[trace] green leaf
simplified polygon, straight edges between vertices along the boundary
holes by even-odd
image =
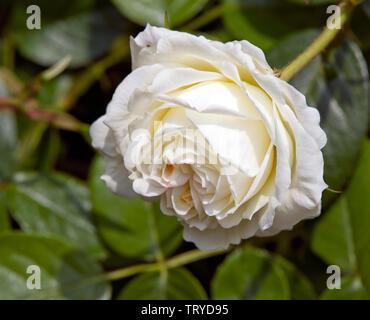
[[[96,221],[97,227],[102,237],[108,246],[116,252],[126,257],[133,258],[139,258],[150,261],[155,259],[163,255],[168,255],[175,251],[182,240],[181,232],[182,228],[180,224],[175,217],[169,217],[160,212],[158,203],[146,202],[140,199],[128,199],[114,195],[100,178],[104,171],[105,166],[103,158],[98,157],[93,163],[91,169],[89,182],[91,193],[93,208],[96,215]]]
[[[48,127],[42,136],[38,147],[29,158],[27,165],[33,167],[37,170],[44,172],[48,172],[52,171],[55,165],[58,160],[59,153],[61,148],[61,140],[59,132],[56,128]]]
[[[17,129],[16,118],[14,114],[10,112],[0,112],[0,152],[1,156],[0,167],[0,182],[5,179],[9,178],[15,166],[15,151],[18,140],[18,134]],[[9,95],[8,89],[6,85],[2,79],[0,79],[0,97],[5,97]]]
[[[341,190],[354,168],[358,156],[362,141],[366,133],[369,116],[370,91],[368,70],[363,56],[358,46],[353,42],[348,40],[340,47],[330,52],[319,70],[319,76],[314,78],[312,85],[305,93],[308,99],[308,104],[317,106],[321,114],[321,124],[327,135],[328,141],[323,151],[324,155],[325,165],[324,169],[326,182],[332,189]]]
[[[223,4],[229,7],[223,16],[223,20],[226,28],[238,39],[245,39],[264,50],[270,49],[286,36],[294,31],[302,30],[314,27],[321,27],[326,18],[325,7],[309,7],[293,4],[286,3],[285,1],[271,0],[222,0]],[[308,15],[311,18],[307,19]]]
[[[62,147],[59,132],[56,128],[48,127],[47,123],[38,123],[30,122],[26,125],[20,126],[23,130],[28,129],[22,136],[17,155],[22,160],[21,165],[24,168],[32,168],[36,170],[47,171],[53,170],[58,159],[59,153]],[[63,74],[55,78],[44,83],[38,92],[38,101],[40,102],[41,108],[50,109],[60,109],[58,103],[60,98],[65,95],[72,86],[73,83],[71,74]]]
[[[366,140],[365,147],[359,165],[351,182],[347,190],[322,218],[315,226],[312,241],[312,248],[326,263],[339,265],[345,271],[351,271],[353,275],[359,270],[363,284],[370,291],[370,253],[369,249],[370,243],[370,217],[369,213],[370,201],[369,197],[370,191],[369,178],[370,180],[370,141]]]
[[[341,190],[353,171],[358,156],[362,141],[366,133],[369,116],[370,91],[368,71],[365,60],[358,46],[350,40],[346,40],[340,47],[329,52],[324,56],[319,56],[293,78],[291,83],[305,95],[309,105],[317,107],[321,115],[321,124],[327,135],[328,141],[323,150],[324,158],[324,177],[326,182],[332,189]],[[268,59],[274,66],[281,67],[286,64],[298,54],[307,45],[315,38],[315,32],[311,30],[291,36],[268,53]],[[336,195],[326,192],[324,196],[324,207],[328,204]]]
[[[356,265],[356,258],[354,248],[353,234],[350,215],[348,207],[347,201],[343,195],[335,204],[331,206],[329,210],[323,214],[322,218],[316,222],[312,235],[311,247],[314,252],[329,264],[339,265],[342,271],[351,271],[355,269]]]
[[[165,22],[165,13],[167,10],[170,25],[173,26],[178,25],[187,21],[194,17],[204,7],[208,0],[158,0],[154,1],[150,0],[111,0],[121,12],[130,20],[140,25],[144,26],[148,23],[158,26],[164,26]]]
[[[102,1],[94,0],[70,1],[62,1],[52,2],[45,0],[39,0],[37,3],[41,10],[41,28],[29,30],[26,26],[26,22],[30,15],[26,13],[26,9],[30,4],[34,4],[34,1],[29,0],[16,2],[13,7],[12,24],[13,35],[17,47],[21,54],[28,59],[43,66],[51,66],[69,54],[73,57],[70,64],[71,67],[80,67],[89,63],[104,54],[111,46],[116,37],[126,29],[125,22],[114,8],[108,5],[101,5]]]
[[[0,153],[1,157],[0,164],[0,180],[8,179],[11,175],[15,167],[15,151],[18,140],[18,135],[17,131],[16,118],[14,114],[10,112],[2,112],[0,115]]]
[[[5,204],[4,194],[1,191],[0,196],[0,233],[4,231],[7,231],[11,229],[11,227],[8,212],[7,208]]]
[[[320,33],[320,29],[310,29],[295,33],[287,37],[266,54],[267,59],[270,65],[279,69],[281,69],[295,58],[307,48],[315,39]],[[307,93],[318,75],[322,62],[320,55],[315,58],[300,72],[293,77],[290,82],[291,84],[303,93]]]
[[[354,14],[351,20],[351,28],[358,40],[360,44],[361,48],[366,49],[366,50],[370,48],[370,35],[368,31],[370,28],[370,4],[368,1],[364,1],[354,12]]]
[[[40,236],[17,233],[13,234],[0,235],[0,299],[109,299],[111,290],[109,283],[102,280],[97,282],[95,277],[102,273],[102,269],[90,255],[62,241],[56,239]],[[27,289],[27,281],[32,274],[36,275],[36,272],[27,273],[28,266],[38,266],[40,269],[40,279],[41,289]]]
[[[348,204],[348,208],[351,215],[351,222],[353,230],[353,236],[358,265],[363,283],[370,293],[370,243],[370,216],[369,212],[370,204],[370,183],[370,141],[368,138],[365,142],[363,152],[361,156],[360,161],[346,193]]]
[[[341,284],[341,289],[326,289],[321,296],[321,300],[370,300],[370,295],[363,286],[360,279],[355,277],[347,276],[342,279]]]
[[[36,233],[42,235],[53,235],[70,242],[91,253],[94,257],[101,258],[105,258],[105,251],[98,239],[95,228],[92,222],[91,211],[91,206],[89,198],[89,191],[84,185],[73,178],[65,174],[55,173],[47,175],[34,172],[25,172],[16,174],[14,181],[9,187],[7,191],[7,202],[12,215],[24,231],[28,233]]]
[[[233,41],[234,39],[234,37],[223,28],[218,28],[220,29],[214,29],[204,32],[196,32],[195,34],[199,36],[201,35],[209,39],[219,41],[226,42]]]
[[[46,106],[50,108],[57,108],[56,101],[66,94],[73,84],[73,79],[71,75],[67,74],[63,74],[49,81],[44,84],[38,93],[39,99],[43,106]]]
[[[247,300],[254,299],[252,300],[266,299],[270,300],[279,299],[290,299],[289,283],[285,274],[279,263],[265,251],[247,246],[242,249],[238,249],[228,256],[222,264],[218,268],[211,285],[213,299],[220,299],[235,300],[242,299]]]
[[[5,97],[9,95],[8,89],[6,85],[2,79],[0,77],[0,97]],[[2,54],[2,46],[1,48],[2,43],[0,41],[0,58]]]
[[[0,166],[0,182],[5,179],[9,178],[15,166],[15,151],[18,140],[18,135],[17,128],[16,119],[15,115],[11,112],[0,112],[0,153],[1,157]],[[5,97],[9,95],[8,89],[5,83],[0,79],[0,97]]]
[[[314,289],[311,283],[307,277],[302,273],[298,270],[296,266],[287,260],[280,256],[275,257],[277,262],[284,272],[287,279],[289,283],[290,291],[290,299],[297,300],[311,300],[316,299],[316,294]]]
[[[283,67],[291,61],[313,42],[313,41],[320,33],[320,29],[307,29],[307,30],[296,32],[286,37],[266,53],[266,57],[270,65],[279,69]],[[299,72],[296,76],[310,72],[311,68],[306,67],[303,72]]]
[[[123,300],[133,300],[131,299],[144,300],[202,300],[207,299],[206,293],[197,279],[188,271],[184,268],[175,268],[167,271],[162,274],[158,272],[151,272],[140,275],[136,277],[127,284],[119,294],[118,299]]]

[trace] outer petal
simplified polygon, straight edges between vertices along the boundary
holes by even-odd
[[[101,179],[105,181],[108,188],[114,193],[121,196],[129,198],[134,198],[138,196],[133,190],[131,181],[128,177],[129,173],[125,167],[123,162],[120,156],[114,157],[116,158],[105,157],[106,169],[105,174],[101,176]]]
[[[246,71],[243,75],[249,78],[248,71],[255,70],[262,73],[273,73],[267,62],[263,53],[259,48],[253,45],[246,40],[229,42],[225,44],[218,41],[212,41],[207,39],[202,36],[198,37],[187,33],[173,31],[163,28],[153,27],[148,24],[144,31],[140,33],[136,38],[132,38],[130,43],[133,69],[137,68],[143,65],[165,62],[174,62],[195,67],[199,66],[203,70],[211,70],[224,61],[230,61],[236,64]]]
[[[320,115],[317,109],[309,106],[307,104],[305,96],[290,84],[282,80],[278,79],[279,84],[282,88],[283,94],[288,105],[292,107],[298,119],[304,128],[315,140],[319,148],[322,149],[325,145],[327,141],[327,138],[325,133],[320,126]]]
[[[156,65],[147,66],[136,70],[129,74],[118,86],[115,91],[111,101],[108,105],[106,118],[104,120],[105,124],[110,127],[113,131],[117,141],[122,141],[128,130],[128,126],[135,116],[129,114],[128,105],[130,99],[134,92],[140,88],[150,85],[158,72],[164,68],[164,66],[156,64]]]
[[[119,195],[130,198],[138,196],[133,190],[131,181],[128,177],[128,172],[124,166],[122,157],[116,152],[114,136],[111,129],[104,124],[105,116],[102,116],[91,125],[90,134],[92,138],[92,143],[93,147],[99,150],[104,156],[106,167],[106,173],[100,178],[106,182],[108,188],[113,192]]]
[[[154,27],[147,25],[144,31],[138,34],[136,38],[131,38],[130,44],[132,61],[132,68],[135,69],[141,66],[154,64],[158,63],[169,62],[195,66],[200,63],[200,69],[204,71],[214,71],[206,69],[212,69],[212,63],[208,64],[208,68],[203,68],[207,65],[205,61],[220,61],[228,59],[228,55],[220,51],[212,45],[212,41],[207,39],[202,36],[198,37],[190,34],[176,31],[172,31],[165,28]]]
[[[297,90],[291,86],[277,79],[275,85],[279,85],[286,90],[281,90],[281,97],[284,101],[277,105],[277,106],[282,117],[295,139],[295,159],[296,157],[295,169],[292,175],[292,181],[288,191],[282,196],[281,205],[277,207],[274,221],[272,227],[266,230],[257,234],[262,236],[275,234],[282,230],[290,229],[297,223],[302,220],[314,217],[320,214],[322,192],[327,186],[323,179],[323,173],[324,163],[321,149],[327,140],[325,134],[319,125],[319,116],[318,111],[306,105],[305,100]],[[269,94],[272,87],[271,83],[266,85],[265,79],[259,82]]]
[[[212,250],[218,248],[222,248],[227,249],[231,243],[236,245],[240,243],[242,239],[246,239],[251,237],[255,235],[259,228],[258,224],[259,214],[258,212],[253,220],[244,220],[236,226],[228,229],[220,227],[212,228],[208,228],[204,230],[200,230],[195,227],[190,227],[185,223],[183,223],[184,227],[184,231],[183,236],[186,241],[190,241],[194,243],[199,249],[204,250]]]
[[[91,125],[90,130],[90,135],[92,139],[92,146],[107,156],[114,157],[118,154],[115,149],[115,142],[114,138],[111,133],[111,130],[106,126],[104,122],[106,118],[105,114],[99,118]]]

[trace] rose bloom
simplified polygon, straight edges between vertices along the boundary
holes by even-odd
[[[320,118],[318,110],[307,105],[305,97],[288,83],[279,79],[268,64],[262,51],[247,41],[235,41],[224,43],[185,33],[149,26],[135,38],[131,38],[132,71],[121,83],[116,90],[105,114],[91,126],[92,145],[104,155],[107,170],[102,177],[111,191],[124,197],[142,197],[147,200],[160,200],[162,213],[177,217],[184,227],[183,239],[194,242],[200,249],[226,248],[252,236],[269,236],[292,227],[301,220],[318,216],[320,212],[322,191],[327,187],[323,180],[323,159],[321,148],[326,144],[326,135],[319,126]]]

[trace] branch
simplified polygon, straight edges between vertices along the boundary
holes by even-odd
[[[83,95],[91,86],[94,82],[104,76],[107,69],[122,61],[129,53],[128,38],[126,34],[117,39],[112,48],[109,54],[100,60],[96,62],[90,67],[86,70],[82,71],[74,80],[74,84],[70,90],[63,96],[57,104],[63,110],[68,110],[75,105],[79,97]]]
[[[237,8],[237,6],[236,6],[221,4],[210,9],[205,11],[205,12],[198,17],[192,20],[191,22],[180,28],[180,31],[191,32],[199,29],[219,18],[228,10],[235,8]]]
[[[142,272],[159,271],[163,268],[162,264],[165,264],[165,267],[169,269],[181,266],[197,261],[218,255],[226,253],[227,251],[223,249],[217,249],[209,251],[203,251],[196,249],[180,254],[175,256],[166,261],[155,263],[145,264],[141,264],[120,269],[112,271],[102,275],[101,279],[113,281],[117,280],[131,276]]]
[[[85,134],[88,129],[89,125],[82,122],[73,116],[67,113],[61,112],[52,111],[40,108],[36,99],[30,98],[24,101],[13,98],[6,97],[2,97],[0,100],[0,111],[13,111],[21,114],[31,119],[32,119],[49,123],[55,127],[66,130],[70,131],[79,132]]]

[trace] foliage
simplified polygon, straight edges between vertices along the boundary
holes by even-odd
[[[327,18],[326,7],[336,1],[320,0],[307,1],[299,0],[137,0],[29,1],[3,1],[0,9],[0,299],[370,299],[370,157],[369,122],[370,89],[367,64],[370,60],[370,11],[368,1],[355,8],[351,21],[333,43],[295,76],[290,82],[305,94],[310,105],[317,107],[321,114],[321,124],[327,134],[328,142],[324,150],[325,164],[325,180],[331,189],[340,190],[341,194],[324,191],[322,217],[301,223],[292,230],[269,238],[254,238],[229,251],[201,252],[182,240],[182,226],[176,219],[162,214],[158,204],[136,199],[125,199],[111,193],[100,178],[104,170],[104,161],[90,148],[89,125],[102,114],[118,83],[130,72],[129,35],[136,35],[147,22],[156,25],[165,25],[165,11],[170,27],[224,41],[245,39],[264,49],[269,63],[278,70],[291,61],[317,37]],[[27,30],[26,25],[26,7],[31,4],[39,4],[42,14],[41,30]],[[341,290],[326,289],[327,265],[340,266],[342,278]],[[38,265],[42,273],[42,290],[28,290],[26,285],[29,265]]]

